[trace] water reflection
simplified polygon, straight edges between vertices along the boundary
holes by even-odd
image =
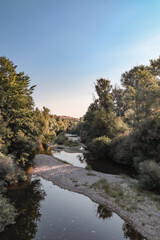
[[[142,237],[142,235],[135,231],[128,223],[124,223],[123,225],[124,237],[131,240],[144,240],[147,238]]]
[[[93,156],[89,153],[84,153],[83,156],[83,161],[85,161],[87,165],[89,165],[91,166],[93,170],[109,174],[112,174],[116,175],[121,174],[125,174],[131,177],[133,177],[137,176],[137,171],[136,173],[135,169],[125,165],[120,164],[110,160],[111,159],[106,159],[102,160],[102,159],[97,160],[93,158]]]
[[[131,227],[131,225],[125,222],[124,223],[122,227],[124,233],[124,237],[131,240],[145,240],[145,238]],[[97,208],[97,212],[96,216],[103,219],[103,220],[107,218],[111,218],[113,215],[113,214],[111,210],[107,208],[102,205],[99,205]]]
[[[82,153],[70,153],[63,150],[61,151],[55,151],[53,152],[53,156],[62,160],[74,166],[85,168],[87,165]]]
[[[111,216],[113,215],[111,210],[107,208],[102,205],[98,205],[97,210],[97,212],[96,216],[103,219],[109,218],[113,217]]]
[[[53,152],[53,156],[62,160],[74,166],[85,168],[87,165],[91,166],[91,167],[93,170],[105,173],[117,175],[120,174],[125,174],[130,176],[133,177],[137,176],[137,172],[132,168],[128,166],[123,165],[112,161],[108,159],[104,160],[98,159],[100,160],[93,159],[93,157],[88,153],[70,153],[63,150],[58,150],[60,151],[55,151]]]
[[[126,239],[135,240],[143,240],[144,238],[135,231],[117,215],[110,210],[101,205],[99,205],[91,201],[88,197],[62,189],[43,179],[33,179],[30,184],[22,185],[18,188],[13,189],[8,192],[8,196],[15,205],[20,214],[16,221],[16,224],[7,228],[5,232],[0,234],[0,240],[7,240],[11,239],[18,240],[39,240],[44,239],[51,240],[55,239],[56,240],[70,240],[74,239],[79,240],[86,240],[90,239],[97,240],[122,240]]]
[[[34,239],[35,235],[37,231],[37,222],[40,221],[41,216],[40,209],[41,205],[41,201],[45,199],[45,193],[43,189],[41,189],[42,184],[41,183],[39,179],[32,181],[29,183],[20,184],[19,186],[15,185],[7,192],[7,196],[15,206],[18,211],[19,215],[16,220],[16,224],[11,226],[7,227],[5,232],[0,234],[0,239],[3,240],[11,240],[9,239],[18,240],[29,240]]]

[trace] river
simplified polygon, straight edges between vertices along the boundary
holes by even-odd
[[[62,189],[51,182],[39,177],[32,177],[30,181],[26,183],[10,186],[6,195],[18,210],[19,216],[18,216],[14,225],[8,226],[4,232],[0,233],[0,240],[40,240],[44,239],[49,240],[103,240],[122,240],[126,239],[135,240],[143,240],[144,238],[122,219],[119,216],[103,206],[94,202],[84,195]],[[67,162],[72,165],[84,168],[89,165],[89,162],[83,153],[73,153],[65,152],[63,149],[59,151],[54,151],[53,155],[58,158]],[[118,174],[121,172],[121,168],[117,167],[114,165],[105,163],[105,169],[104,167],[104,163],[100,161],[103,167],[102,168],[103,172]],[[81,141],[76,135],[68,135],[68,137],[74,141]],[[93,169],[101,171],[101,168],[94,162]]]
[[[55,157],[68,163],[74,166],[79,167],[85,168],[88,166],[90,166],[93,170],[109,174],[119,175],[120,174],[125,174],[130,176],[131,177],[135,177],[137,174],[137,172],[132,168],[128,166],[117,163],[108,159],[97,159],[99,160],[93,159],[93,158],[90,153],[74,152],[68,152],[64,151],[63,147],[59,147],[59,150],[58,148],[52,152],[54,157]],[[70,134],[66,134],[67,137],[72,141],[80,143],[80,137],[76,135]],[[82,146],[78,148],[81,149],[85,149]]]
[[[44,239],[49,240],[99,240],[122,240],[126,239],[135,240],[141,240],[145,239],[128,224],[122,220],[119,216],[108,209],[94,202],[87,197],[83,195],[62,189],[51,182],[41,178],[33,177],[30,182],[18,185],[12,186],[7,193],[7,195],[19,211],[19,215],[16,220],[15,224],[7,227],[5,232],[0,234],[0,240],[40,240]]]

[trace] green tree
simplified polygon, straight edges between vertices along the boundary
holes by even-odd
[[[106,79],[100,78],[102,79],[98,79],[95,84],[95,89],[98,96],[97,102],[99,106],[100,109],[104,108],[106,112],[112,111],[113,109],[113,100],[111,92],[112,86],[110,85],[110,81]]]
[[[132,122],[134,128],[136,128],[140,121],[142,121],[149,117],[154,113],[156,108],[159,106],[160,100],[160,89],[159,85],[155,76],[153,76],[149,70],[142,70],[138,69],[135,75],[136,79],[136,87],[134,87],[130,85],[126,86],[126,90],[123,99],[126,104],[127,108],[127,112],[126,112],[125,116],[130,118],[130,123]]]
[[[16,71],[17,66],[13,64],[10,60],[5,57],[0,57],[0,108],[2,119],[3,124],[5,124],[7,131],[2,133],[2,138],[8,147],[8,153],[14,154],[17,159],[24,164],[27,160],[31,153],[35,145],[36,137],[37,139],[38,134],[37,130],[33,121],[33,112],[34,104],[32,96],[35,86],[30,86],[30,78],[22,72],[18,73]]]
[[[126,109],[126,105],[123,100],[124,95],[125,91],[117,86],[116,84],[115,86],[112,90],[113,104],[113,108],[116,115],[118,117],[124,116],[124,113]]]
[[[121,83],[124,88],[127,89],[129,86],[135,89],[137,88],[138,81],[137,78],[137,72],[138,70],[142,70],[142,71],[147,69],[147,67],[143,65],[138,65],[140,66],[136,66],[131,69],[128,71],[124,72],[121,76]]]

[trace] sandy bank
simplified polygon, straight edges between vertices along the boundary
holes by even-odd
[[[153,200],[152,196],[143,193],[137,192],[136,187],[136,181],[128,177],[118,176],[96,172],[97,171],[89,171],[85,169],[72,166],[58,161],[54,158],[50,156],[38,154],[35,158],[35,167],[32,174],[39,176],[51,181],[55,184],[63,188],[86,195],[94,201],[98,203],[108,207],[120,216],[129,223],[140,233],[147,239],[152,240],[160,240],[160,224],[159,226],[160,212],[158,202]],[[106,179],[109,184],[111,191],[107,194],[104,188],[99,184],[94,184],[102,179]],[[122,188],[123,192],[118,190]]]

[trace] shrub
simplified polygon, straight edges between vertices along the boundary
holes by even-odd
[[[20,181],[24,181],[27,180],[27,177],[25,173],[20,167],[19,165],[15,163],[11,157],[3,155],[4,154],[0,153],[0,179],[2,179],[9,183],[10,184]]]
[[[14,223],[15,218],[17,215],[17,213],[15,207],[9,203],[9,202],[1,193],[0,195],[0,232],[4,230],[6,226]]]
[[[105,136],[101,136],[103,137],[99,137],[94,139],[93,140],[88,146],[89,151],[90,149],[91,154],[95,156],[97,158],[103,158],[108,156],[109,154],[109,146],[111,142],[111,139]]]
[[[144,121],[139,125],[139,129],[133,131],[120,136],[113,140],[111,145],[110,146],[110,152],[112,159],[120,163],[135,166],[133,167],[138,168],[139,163],[144,161],[147,159],[153,159],[157,162],[160,162],[160,150],[159,152],[160,144],[160,117],[154,117],[156,118],[151,118]]]
[[[110,146],[110,157],[115,161],[119,163],[129,165],[133,165],[133,156],[134,158],[133,150],[135,146],[134,146],[135,144],[133,140],[132,134],[131,134],[128,132],[125,133],[125,134],[118,137],[113,140]]]
[[[140,182],[141,187],[142,187],[149,190],[158,190],[160,193],[160,165],[154,161],[152,160],[147,160],[139,164]]]
[[[63,134],[65,133],[60,133],[55,139],[55,143],[60,145],[64,145],[64,143],[69,139]]]

